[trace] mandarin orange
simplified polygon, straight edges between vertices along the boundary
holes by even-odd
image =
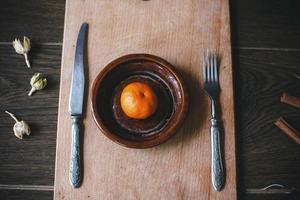
[[[128,117],[136,119],[145,119],[149,117],[156,111],[157,107],[157,97],[155,93],[152,88],[148,85],[144,83],[140,82],[135,82],[128,84],[123,90],[121,94],[121,107],[123,111]]]

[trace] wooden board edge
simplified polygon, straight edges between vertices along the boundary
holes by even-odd
[[[59,167],[58,164],[58,151],[59,143],[58,139],[60,138],[58,137],[59,131],[60,121],[60,116],[62,104],[61,100],[62,94],[62,88],[63,90],[62,82],[63,78],[64,77],[60,76],[59,99],[58,108],[57,129],[56,134],[56,145],[55,162],[55,166],[54,185],[54,189],[53,200],[58,199],[57,196],[57,184],[58,186],[57,179],[58,181],[57,174],[57,168]],[[67,36],[67,19],[69,3],[69,0],[66,0],[65,6],[64,25],[63,42],[62,51],[61,62],[61,66],[60,75],[62,75],[64,62],[65,46],[65,39]]]

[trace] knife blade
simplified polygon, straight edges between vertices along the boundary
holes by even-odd
[[[69,176],[70,182],[73,187],[77,188],[81,185],[82,179],[81,147],[80,142],[82,128],[81,127],[82,117],[83,113],[84,99],[85,79],[84,68],[84,61],[85,51],[86,35],[88,24],[84,22],[81,26],[77,39],[74,64],[72,72],[72,77],[70,93],[69,100],[69,112],[71,116],[72,122],[72,131],[71,152],[70,169]]]

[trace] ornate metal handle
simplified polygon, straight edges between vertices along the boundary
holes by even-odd
[[[71,116],[72,120],[72,135],[71,152],[70,171],[69,177],[70,179],[71,184],[74,188],[78,188],[80,186],[82,177],[81,165],[80,144],[81,120],[80,116]]]
[[[223,168],[221,151],[220,146],[220,133],[217,121],[215,118],[212,118],[211,121],[211,130],[210,128],[211,134],[211,169],[212,183],[213,187],[216,191],[220,191],[222,189],[224,182],[224,173]]]

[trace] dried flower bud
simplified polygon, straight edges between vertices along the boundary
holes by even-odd
[[[42,74],[40,73],[35,73],[32,78],[31,77],[30,83],[32,87],[29,93],[28,92],[28,96],[31,96],[34,91],[35,93],[35,91],[43,89],[47,84],[47,79],[42,77]]]
[[[29,38],[25,36],[24,35],[23,42],[24,51],[27,53],[30,51],[31,47],[31,43]]]
[[[20,40],[19,39],[15,39],[13,42],[13,46],[15,50],[18,54],[24,54],[24,49]]]
[[[14,125],[13,130],[16,137],[20,139],[23,139],[23,135],[25,134],[29,136],[31,132],[29,125],[24,121],[20,121],[14,116],[15,115],[7,111],[4,111],[8,114],[14,119],[16,123]]]
[[[24,55],[26,64],[29,69],[31,67],[30,64],[28,56],[29,50],[30,52],[31,46],[30,39],[28,37],[24,36],[23,43],[23,45],[19,39],[15,39],[13,42],[13,46],[15,50],[18,54],[20,54]]]
[[[30,85],[34,85],[36,82],[42,78],[41,73],[35,73],[32,77],[30,81]]]

